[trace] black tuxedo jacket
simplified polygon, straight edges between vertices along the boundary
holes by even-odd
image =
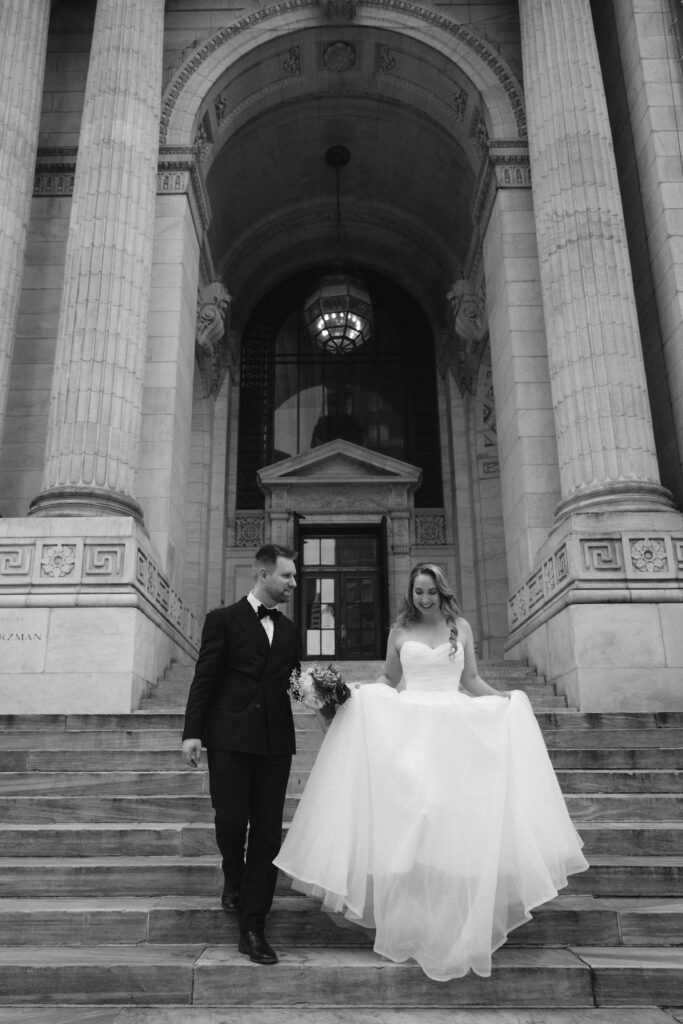
[[[290,699],[287,692],[291,670],[300,666],[300,634],[292,621],[283,615],[277,617],[271,646],[264,628],[245,596],[235,604],[209,612],[205,619],[199,654],[187,701],[183,738],[200,738],[205,747],[268,755],[294,754],[295,750],[295,734]]]

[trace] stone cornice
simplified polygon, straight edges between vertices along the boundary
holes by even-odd
[[[210,203],[203,174],[198,159],[197,147],[160,146],[157,179],[157,194],[187,194],[198,236],[201,238],[204,231],[208,230],[212,216]]]

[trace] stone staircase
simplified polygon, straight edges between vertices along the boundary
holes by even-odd
[[[499,688],[524,688],[532,700],[572,816],[585,840],[591,870],[573,878],[561,896],[539,909],[495,956],[492,979],[469,977],[445,984],[430,982],[414,964],[394,965],[376,956],[365,933],[335,925],[309,900],[280,884],[267,930],[282,959],[276,967],[261,968],[236,952],[236,921],[220,909],[221,872],[215,847],[206,771],[186,768],[178,755],[182,713],[192,668],[179,666],[168,674],[140,711],[129,715],[0,717],[0,1024],[294,1024],[352,1021],[367,1024],[663,1024],[683,1020],[683,948],[683,714],[582,714],[570,709],[545,682],[520,665],[488,663],[481,674]],[[285,817],[293,812],[322,738],[315,717],[297,708],[298,752],[292,773]],[[345,665],[348,679],[376,676],[376,664]]]

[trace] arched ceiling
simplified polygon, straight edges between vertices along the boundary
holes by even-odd
[[[481,99],[472,84],[453,63],[424,44],[394,32],[357,26],[331,26],[285,34],[242,56],[214,83],[203,103],[197,120],[212,216],[209,238],[214,264],[234,297],[233,322],[242,323],[260,297],[271,287],[299,269],[329,262],[335,251],[335,175],[323,158],[329,146],[341,143],[351,151],[351,162],[340,172],[343,245],[355,263],[381,271],[409,288],[438,327],[447,311],[446,292],[464,266],[473,235],[471,204],[486,145]]]

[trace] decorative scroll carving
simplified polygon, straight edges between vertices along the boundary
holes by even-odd
[[[235,519],[235,546],[240,547],[257,548],[263,544],[265,535],[265,513],[255,512],[253,513],[237,513]]]
[[[377,44],[375,50],[375,71],[379,73],[391,73],[396,67],[397,61],[391,50],[387,45],[381,44]]]
[[[477,107],[473,113],[469,128],[468,135],[472,141],[475,148],[480,155],[485,155],[488,145],[488,133],[481,109]]]
[[[231,362],[231,346],[227,337],[228,325],[227,321],[231,297],[222,282],[214,281],[200,290],[198,296],[195,348],[201,376],[204,396],[217,395]]]
[[[461,87],[453,95],[453,104],[455,112],[455,117],[456,123],[463,123],[464,121],[466,109],[469,97],[467,90]]]
[[[448,362],[462,393],[472,394],[488,334],[485,287],[483,282],[478,286],[470,279],[462,278],[454,282],[446,296],[451,308],[452,317],[448,348]]]
[[[214,141],[208,112],[204,114],[199,123],[193,144],[198,153],[199,158],[202,162],[211,149]]]
[[[76,560],[76,549],[75,545],[58,544],[44,547],[41,560],[41,575],[56,578],[62,578],[73,574]]]
[[[668,559],[665,545],[663,540],[646,537],[641,540],[631,540],[630,545],[631,562],[637,571],[647,573],[668,572]]]
[[[415,543],[419,545],[432,546],[446,544],[446,521],[444,512],[415,512]]]
[[[301,47],[297,45],[290,48],[287,54],[283,60],[283,70],[288,74],[292,76],[296,76],[301,74]]]

